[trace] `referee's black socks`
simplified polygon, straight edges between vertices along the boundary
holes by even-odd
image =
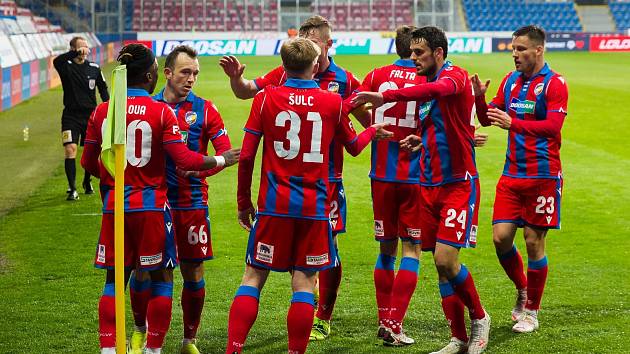
[[[65,161],[65,172],[67,177],[69,189],[73,191],[76,190],[76,186],[75,182],[76,178],[76,165],[75,158],[66,158]]]

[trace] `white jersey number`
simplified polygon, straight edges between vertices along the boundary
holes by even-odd
[[[289,123],[289,130],[287,131],[286,138],[289,142],[289,149],[284,149],[284,141],[274,141],[274,149],[278,157],[288,160],[291,160],[297,157],[300,150],[301,144],[299,134],[301,127],[301,120],[297,113],[289,110],[280,112],[276,117],[275,124],[278,127],[285,127],[287,120]],[[303,154],[303,162],[323,163],[323,155],[321,152],[322,126],[322,120],[319,112],[308,112],[307,116],[307,120],[313,123],[311,142],[311,151]]]
[[[134,120],[127,125],[126,140],[126,158],[129,164],[135,167],[143,167],[147,165],[151,158],[152,150],[151,152],[152,140],[152,128],[148,122],[139,120]],[[101,136],[104,137],[107,119],[105,119],[102,124],[101,129]],[[139,131],[140,145],[138,150],[136,143],[137,135],[136,137],[137,131]]]
[[[416,108],[416,101],[408,101],[406,108],[406,114],[404,119],[398,119],[395,117],[385,116],[385,111],[395,106],[397,102],[384,103],[382,106],[375,109],[375,123],[381,123],[386,122],[396,126],[402,127],[415,128],[417,127],[417,121],[415,120]],[[395,90],[399,88],[395,82],[384,82],[379,87],[378,92],[384,92],[388,90]],[[404,87],[410,87],[414,84],[406,83]]]

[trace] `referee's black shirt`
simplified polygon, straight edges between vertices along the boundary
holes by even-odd
[[[104,102],[109,100],[108,88],[98,64],[90,62],[86,60],[81,64],[77,64],[72,60],[78,56],[78,52],[72,50],[55,58],[53,62],[54,66],[58,72],[61,80],[64,94],[63,96],[64,112],[91,112],[97,105],[95,88],[98,88],[102,101]]]

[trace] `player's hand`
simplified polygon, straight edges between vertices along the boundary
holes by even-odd
[[[512,118],[505,112],[499,109],[495,108],[489,108],[487,115],[493,126],[496,126],[506,130],[509,130],[511,126]]]
[[[373,124],[371,127],[375,129],[376,131],[375,139],[378,140],[386,139],[390,138],[394,136],[393,132],[383,129],[386,127],[392,124],[388,122],[385,122],[381,123]]]
[[[488,135],[487,133],[475,132],[474,137],[474,143],[475,147],[482,147],[487,143],[488,139]]]
[[[371,108],[376,108],[382,106],[384,102],[382,93],[376,92],[358,92],[355,98],[352,99],[351,103],[354,107],[368,103],[372,105],[367,107]]]
[[[481,82],[480,78],[479,78],[478,74],[474,74],[470,79],[471,81],[475,96],[480,96],[485,95],[486,92],[490,84],[490,79],[486,80],[485,84]]]
[[[239,210],[238,213],[238,221],[240,226],[244,229],[249,232],[251,230],[252,224],[253,221],[256,213],[256,210],[252,207],[249,208],[244,210]]]
[[[239,148],[233,148],[222,153],[222,155],[225,159],[225,167],[228,167],[238,163],[241,149]]]
[[[241,64],[239,60],[235,56],[229,55],[231,56],[223,56],[220,60],[219,64],[223,69],[227,76],[233,79],[239,78],[242,76],[246,66],[245,64]]]
[[[400,147],[410,152],[415,152],[419,151],[422,145],[422,141],[420,137],[416,135],[408,135],[408,136],[400,141]]]
[[[178,167],[176,167],[176,174],[181,177],[185,178],[194,177],[199,177],[199,172],[197,171],[187,171],[183,170]]]

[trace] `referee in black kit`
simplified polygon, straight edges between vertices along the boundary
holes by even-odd
[[[97,105],[95,88],[98,88],[103,103],[109,100],[108,88],[98,64],[90,62],[86,59],[90,52],[86,39],[82,37],[74,37],[70,42],[70,51],[60,55],[54,59],[53,64],[59,74],[64,92],[63,101],[64,107],[61,126],[62,134],[62,140],[65,150],[65,171],[68,181],[67,200],[71,201],[79,198],[75,182],[76,176],[76,165],[75,160],[77,152],[77,144],[84,145],[87,123],[92,112]],[[90,180],[90,175],[86,170],[82,185],[86,194],[94,193]]]

